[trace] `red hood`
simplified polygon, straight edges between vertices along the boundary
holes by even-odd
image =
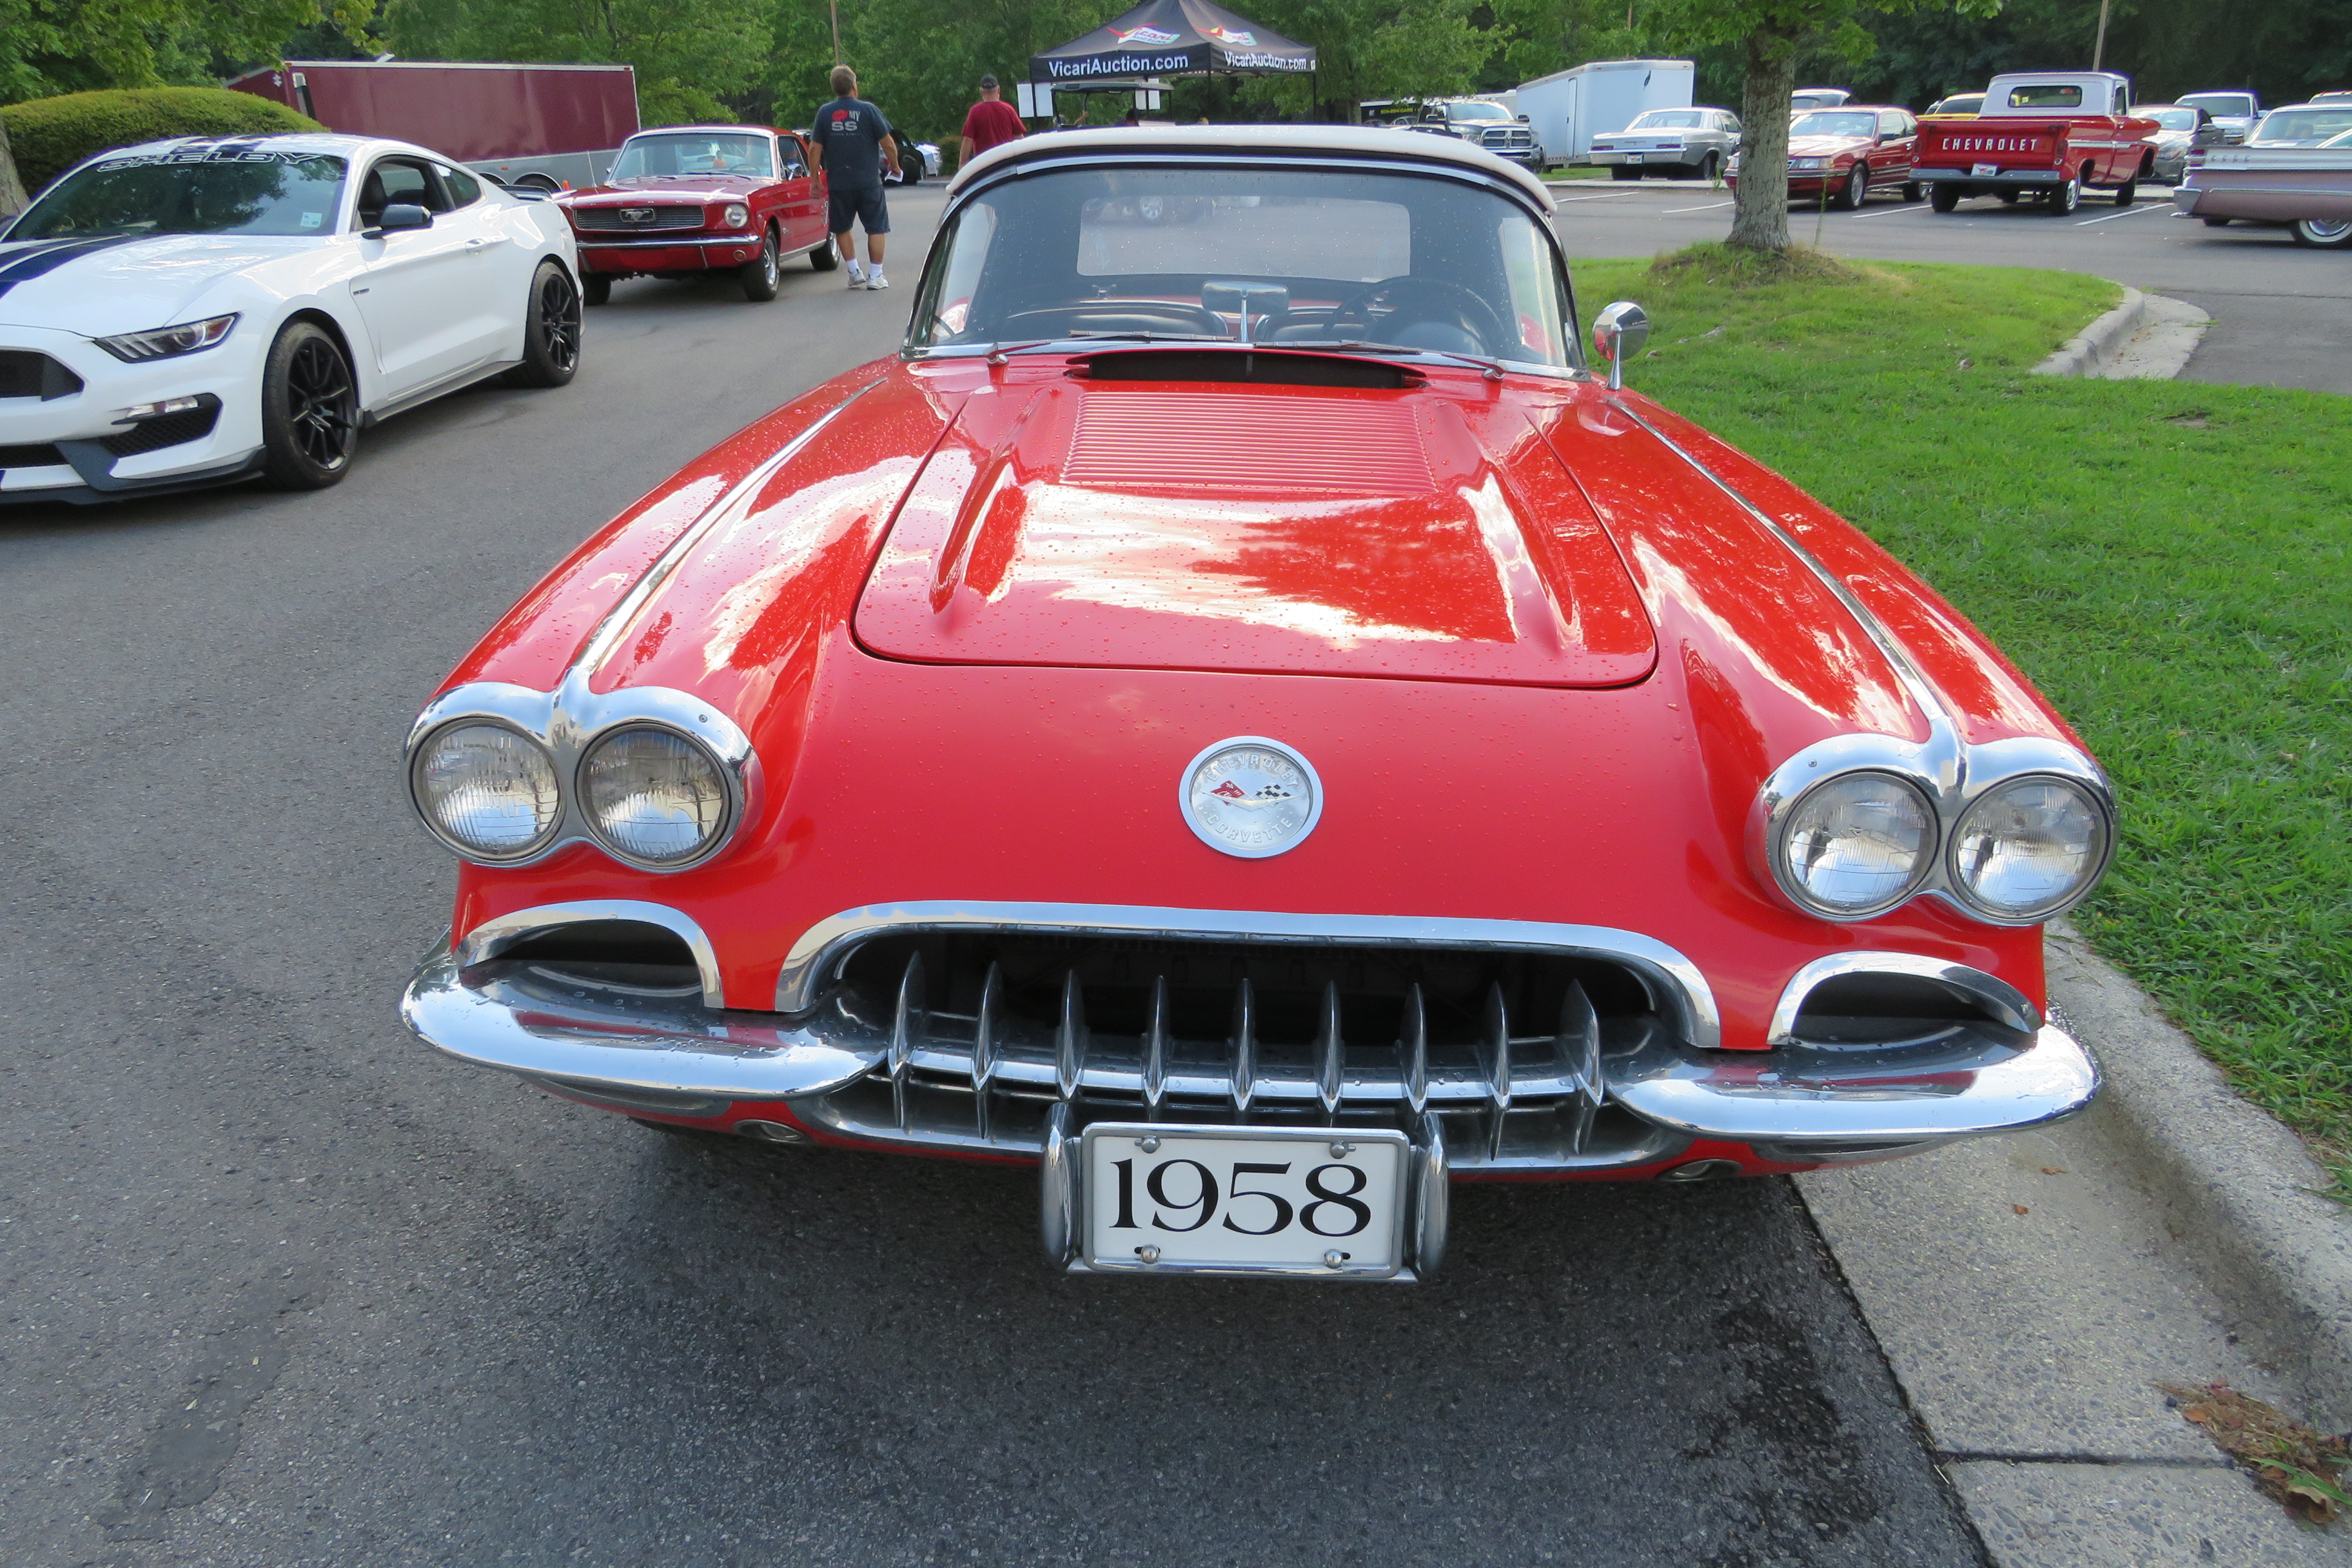
[[[907,497],[855,616],[858,639],[882,656],[919,661],[1362,676],[1571,687],[1617,686],[1645,679],[1656,659],[1651,626],[1633,584],[1599,522],[1521,406],[1496,404],[1473,376],[1465,388],[1394,391],[1075,380],[972,397]]]
[[[1790,137],[1789,153],[1791,157],[1831,157],[1857,152],[1874,144],[1872,138],[1853,136],[1807,135]]]
[[[764,177],[706,174],[615,182],[567,195],[559,199],[566,205],[638,205],[652,201],[678,204],[741,198],[773,182]]]

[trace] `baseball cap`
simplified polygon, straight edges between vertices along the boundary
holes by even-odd
[[[997,89],[1000,85],[997,79],[992,74],[984,74],[980,79],[979,86],[983,89]]]

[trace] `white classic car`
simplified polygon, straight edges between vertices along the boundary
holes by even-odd
[[[539,387],[568,384],[579,364],[580,304],[573,237],[557,210],[518,199],[420,146],[352,136],[308,134],[162,141],[100,153],[54,182],[0,237],[0,501],[89,501],[260,478],[281,489],[321,489],[348,471],[361,429],[379,419],[496,374]]]

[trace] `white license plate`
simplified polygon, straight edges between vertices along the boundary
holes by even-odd
[[[1089,1269],[1121,1272],[1279,1273],[1333,1279],[1388,1279],[1402,1268],[1406,1215],[1412,1197],[1411,1145],[1402,1132],[1097,1123],[1082,1133],[1082,1260]]]
[[[1625,153],[1625,162],[1630,164],[1643,163],[1644,155],[1637,153]]]
[[[1999,174],[1999,166],[1997,163],[1977,163],[1972,165],[1971,174],[1973,177],[1993,177]]]

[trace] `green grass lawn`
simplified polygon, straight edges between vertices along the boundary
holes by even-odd
[[[1737,290],[1696,274],[1655,277],[1638,260],[1578,264],[1579,307],[1587,319],[1611,299],[1638,300],[1653,318],[1652,353],[1630,368],[1630,383],[1784,472],[1907,561],[2000,644],[2071,719],[2115,777],[2122,800],[2122,846],[2110,878],[2074,919],[2103,952],[2150,990],[2248,1096],[2311,1137],[2352,1202],[2352,397],[2183,383],[2062,380],[2022,374],[2117,297],[2113,286],[2070,273],[1989,268],[1859,263],[1856,282],[1785,282]]]

